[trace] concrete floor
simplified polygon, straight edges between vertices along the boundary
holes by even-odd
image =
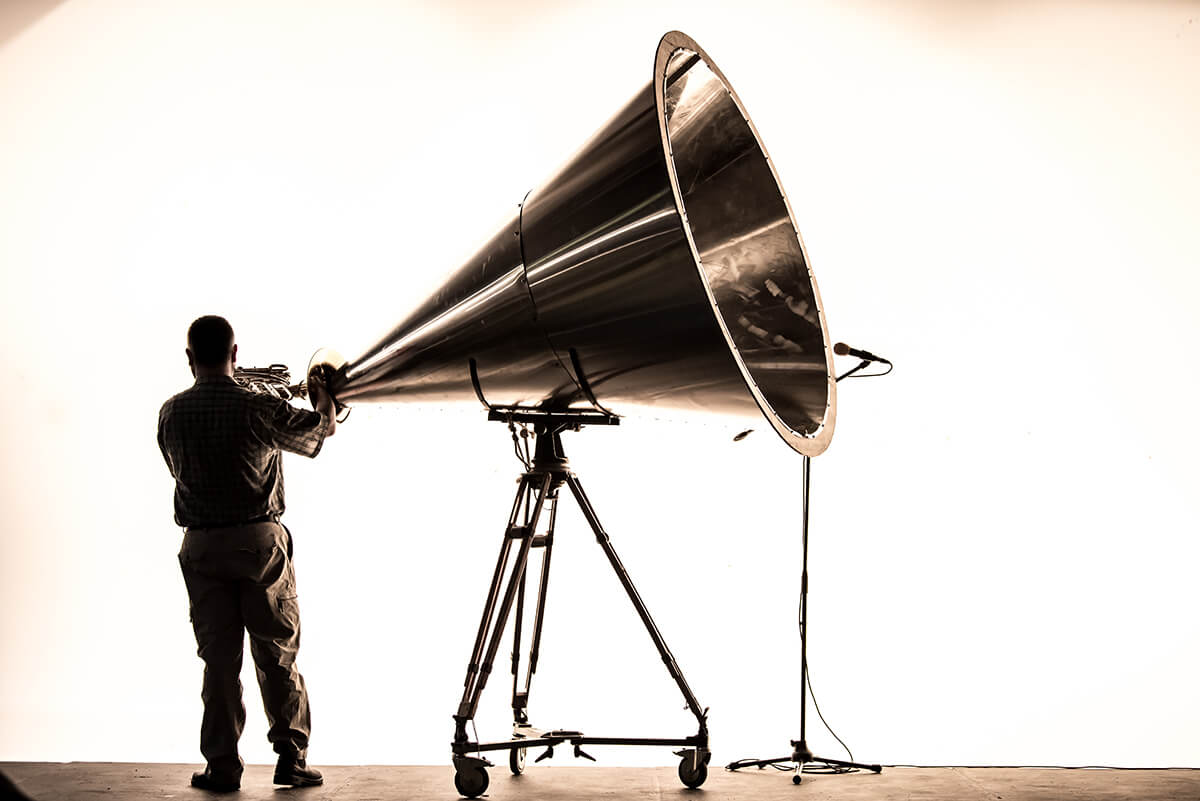
[[[1200,801],[1200,770],[1072,770],[1029,768],[885,768],[882,774],[806,775],[800,787],[792,784],[790,774],[771,769],[728,772],[716,765],[700,790],[684,789],[672,768],[532,767],[522,777],[512,777],[504,765],[490,769],[491,782],[485,797],[493,801],[563,799],[682,799],[714,801],[729,799],[835,801],[1052,801],[1083,800]],[[218,797],[189,787],[192,765],[118,763],[9,763],[0,763],[0,770],[36,801],[79,801],[109,798],[139,801],[170,798],[199,801]],[[321,766],[327,782],[320,788],[276,789],[271,786],[272,766],[247,766],[240,793],[223,796],[238,801],[399,801],[460,798],[453,786],[453,770],[447,766]]]

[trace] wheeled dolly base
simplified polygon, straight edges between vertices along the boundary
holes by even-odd
[[[473,798],[484,793],[489,785],[487,769],[495,764],[481,754],[485,751],[509,750],[508,765],[511,775],[520,776],[526,768],[526,749],[544,747],[545,751],[534,759],[534,763],[553,757],[555,746],[566,743],[572,746],[574,756],[596,761],[594,757],[582,749],[583,745],[690,746],[674,752],[680,759],[677,774],[681,782],[689,788],[699,788],[707,778],[711,753],[707,748],[707,737],[699,735],[683,739],[589,737],[574,731],[555,730],[541,733],[532,738],[486,743],[465,742],[461,744],[462,751],[477,754],[473,756],[456,752],[453,758],[455,770],[455,787],[464,797]]]
[[[545,749],[533,762],[553,757],[556,746],[570,745],[575,756],[595,761],[582,747],[590,745],[677,746],[679,780],[691,789],[704,783],[711,754],[708,748],[707,711],[700,707],[601,525],[576,476],[567,467],[559,433],[577,429],[585,423],[615,424],[617,419],[607,415],[555,413],[491,409],[489,419],[532,424],[535,438],[534,457],[520,480],[467,671],[462,699],[454,718],[456,725],[452,748],[456,790],[468,799],[483,795],[489,784],[487,768],[494,766],[485,752],[508,750],[510,773],[518,776],[525,770],[527,749]],[[565,485],[578,504],[610,564],[622,584],[698,724],[697,734],[680,738],[596,737],[573,730],[539,730],[529,724],[527,714],[529,691],[537,663],[542,630],[559,490]],[[488,743],[471,741],[466,732],[472,719],[492,668],[506,624],[515,605],[515,616],[512,659],[514,728],[512,739]],[[542,553],[526,672],[521,672],[521,648],[529,556],[535,549]],[[537,532],[543,510],[549,519],[544,535]]]

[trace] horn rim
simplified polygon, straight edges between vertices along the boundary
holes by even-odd
[[[779,436],[792,448],[807,457],[818,455],[828,448],[832,438],[836,417],[836,379],[834,374],[830,339],[822,301],[809,259],[792,210],[773,163],[758,131],[737,94],[724,74],[699,44],[685,33],[675,30],[665,34],[660,41],[656,53],[652,80],[660,135],[671,189],[686,241],[714,318],[755,403]],[[700,255],[689,221],[672,151],[665,108],[664,87],[667,67],[673,55],[682,48],[694,52],[720,81],[741,114],[767,164],[803,257],[822,333],[827,385],[825,414],[814,434],[806,435],[791,428],[775,410],[764,394],[736,345],[721,312],[700,259]]]

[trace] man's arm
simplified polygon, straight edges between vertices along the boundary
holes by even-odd
[[[170,472],[174,477],[174,468],[172,464],[168,450],[166,446],[164,431],[166,423],[169,402],[161,407],[159,416],[157,436],[157,440],[160,451]]]
[[[335,420],[321,412],[294,406],[286,400],[263,394],[251,395],[250,424],[253,434],[265,445],[312,458],[318,454]]]
[[[337,427],[336,412],[336,406],[322,378],[315,373],[308,378],[308,389],[312,396],[316,410],[328,419],[326,431],[326,436],[333,436]]]

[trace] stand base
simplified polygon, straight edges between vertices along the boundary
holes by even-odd
[[[748,767],[755,767],[761,769],[767,766],[777,766],[787,763],[793,763],[795,767],[795,773],[792,780],[794,784],[800,784],[804,765],[818,763],[844,769],[847,772],[854,769],[865,770],[880,774],[883,766],[876,764],[867,764],[835,759],[825,758],[813,755],[803,741],[792,741],[794,751],[790,756],[770,759],[758,760],[745,759],[736,761],[727,765],[726,769],[732,771]]]

